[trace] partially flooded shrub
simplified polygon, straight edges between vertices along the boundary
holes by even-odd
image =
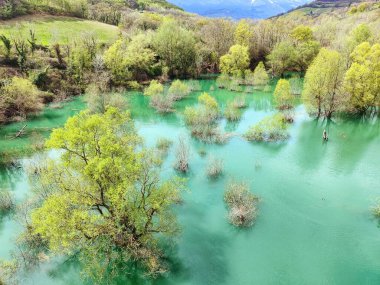
[[[108,107],[114,107],[124,112],[127,108],[127,102],[124,96],[119,93],[112,93],[107,90],[105,91],[101,89],[98,85],[92,83],[86,90],[85,101],[86,99],[88,109],[92,113],[104,113]]]
[[[166,138],[160,138],[157,140],[156,147],[157,151],[158,149],[159,154],[161,157],[162,158],[166,157],[168,153],[170,147],[172,146],[173,142],[170,140]]]
[[[256,218],[258,213],[257,208],[258,198],[253,194],[249,191],[249,187],[247,183],[241,182],[237,182],[231,181],[227,186],[226,191],[224,195],[224,200],[226,203],[229,210],[228,217],[231,224],[238,227],[247,227],[251,226],[254,222]]]
[[[266,85],[263,90],[263,91],[267,93],[272,92],[272,87],[270,85]]]
[[[15,204],[13,195],[8,191],[1,191],[0,194],[0,212],[5,213],[7,213],[11,211],[15,208]]]
[[[180,100],[186,97],[190,92],[190,88],[184,83],[179,80],[175,80],[171,85],[168,91],[168,96],[175,100],[175,101]]]
[[[194,92],[201,91],[202,91],[202,88],[200,83],[198,82],[200,81],[194,80],[189,80],[187,84],[191,92],[192,91],[196,91]]]
[[[277,84],[274,93],[274,101],[277,108],[281,110],[289,109],[293,108],[295,99],[293,94],[291,92],[290,82],[285,79],[280,79]]]
[[[164,90],[164,89],[163,85],[156,80],[152,80],[147,88],[145,88],[144,93],[144,95],[148,96],[152,96],[156,95],[163,94]]]
[[[263,62],[260,62],[257,66],[254,71],[253,78],[254,84],[256,89],[264,89],[265,87],[269,82],[269,77],[265,69]]]
[[[235,106],[233,102],[229,102],[225,108],[224,113],[225,118],[229,121],[238,121],[241,117],[241,111],[237,108]]]
[[[173,107],[174,103],[173,98],[167,95],[160,93],[161,94],[156,94],[151,96],[150,104],[157,112],[162,113],[169,113],[174,111]]]
[[[188,171],[189,167],[189,161],[190,149],[186,140],[184,137],[180,136],[178,142],[178,144],[176,150],[176,159],[174,167],[178,171],[186,173]]]
[[[233,106],[236,108],[243,109],[241,108],[246,108],[247,106],[246,94],[245,96],[244,94],[239,96],[238,96],[234,98],[233,102]]]
[[[223,89],[229,89],[229,87],[231,83],[230,77],[226,74],[222,74],[217,78],[216,83],[218,87],[218,88]]]
[[[266,117],[258,123],[250,128],[244,136],[250,141],[277,141],[286,140],[289,136],[287,130],[287,126],[286,119],[283,114],[278,113],[270,117]]]
[[[211,142],[217,133],[217,126],[216,121],[218,117],[218,113],[216,109],[212,108],[207,108],[206,106],[202,105],[197,107],[186,107],[184,112],[185,120],[186,124],[191,128],[191,134],[201,140]]]
[[[203,105],[207,108],[214,110],[218,110],[218,107],[219,109],[218,103],[215,98],[208,94],[209,93],[203,92],[198,98],[198,102]]]
[[[212,178],[216,178],[220,176],[223,172],[224,167],[224,163],[222,159],[211,156],[208,161],[207,166],[207,173],[208,177]]]
[[[229,86],[229,90],[231,91],[238,92],[242,92],[243,90],[242,86],[241,85],[239,80],[235,78],[233,79],[232,79]]]
[[[250,70],[246,70],[245,73],[245,77],[244,84],[249,86],[253,86],[254,84],[254,73]]]
[[[291,94],[296,95],[300,95],[302,93],[303,85],[301,78],[297,77],[292,77],[289,81],[291,90]]]

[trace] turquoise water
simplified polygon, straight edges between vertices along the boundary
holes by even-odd
[[[166,137],[176,141],[179,135],[186,135],[191,145],[191,160],[188,186],[190,191],[184,194],[184,204],[176,210],[183,230],[171,255],[172,270],[167,276],[150,282],[131,275],[127,280],[121,276],[119,284],[199,285],[208,284],[231,284],[246,285],[287,284],[291,285],[306,284],[380,284],[380,231],[377,220],[373,218],[370,209],[380,196],[380,122],[375,120],[339,120],[326,126],[326,122],[318,122],[308,117],[302,105],[298,105],[295,111],[295,122],[290,128],[291,138],[285,144],[249,143],[239,136],[233,137],[226,145],[207,145],[190,138],[189,132],[183,122],[181,114],[185,106],[195,104],[197,92],[177,105],[177,113],[165,116],[158,115],[147,106],[148,99],[138,94],[127,94],[139,134],[144,138],[147,146],[153,146],[159,137]],[[235,229],[226,220],[227,211],[223,202],[223,194],[226,183],[232,178],[248,180],[253,192],[260,197],[259,216],[255,225],[249,229]],[[40,268],[26,276],[22,284],[80,284],[78,263],[55,261]],[[240,122],[231,124],[221,120],[220,128],[242,134],[254,123],[275,111],[272,105],[272,94],[256,92],[248,94],[249,104]],[[1,186],[15,192],[20,200],[30,191],[23,167],[34,160],[34,156],[21,159],[21,168],[4,168],[0,170]],[[84,107],[81,98],[77,98],[62,109],[48,109],[40,116],[27,123],[29,127],[49,128],[63,124],[67,117]],[[9,253],[20,227],[11,217],[3,216],[0,220],[0,258],[9,258]],[[223,158],[225,166],[225,175],[217,180],[209,180],[205,173],[208,155]],[[28,137],[11,141],[3,138],[19,129],[22,123],[5,127],[0,133],[0,148],[23,147],[29,143]],[[210,91],[224,107],[226,102],[238,94],[222,90]],[[174,146],[163,166],[163,176],[173,176]],[[321,138],[324,127],[328,129],[330,138],[329,143],[323,143]],[[213,80],[202,81],[202,88],[207,91],[215,84]],[[199,155],[200,149],[207,152],[206,158]]]

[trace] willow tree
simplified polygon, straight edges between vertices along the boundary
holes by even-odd
[[[343,87],[343,83],[345,68],[345,63],[338,51],[322,48],[308,69],[305,76],[304,89],[302,95],[303,100],[307,108],[308,112],[319,117],[331,118],[334,112],[341,110],[345,106],[346,98]]]
[[[274,93],[274,100],[277,108],[281,110],[285,109],[289,109],[293,108],[295,101],[295,97],[291,92],[291,87],[289,81],[285,79],[280,79],[277,84]]]
[[[352,63],[345,76],[345,88],[350,95],[349,107],[351,111],[363,114],[370,110],[375,111],[380,105],[380,44],[375,44],[371,46],[367,41],[357,46],[351,55]]]
[[[220,58],[220,70],[225,74],[236,76],[243,76],[245,71],[249,66],[249,58],[248,47],[246,46],[239,45],[235,45],[230,48],[230,49],[228,53]]]
[[[174,235],[179,230],[173,212],[173,205],[179,202],[183,181],[177,178],[161,182],[156,158],[147,151],[142,149],[140,144],[141,140],[134,129],[131,119],[127,113],[120,113],[114,108],[109,108],[105,113],[92,115],[85,111],[69,119],[63,128],[55,129],[46,144],[49,149],[63,149],[60,159],[51,160],[40,174],[40,187],[48,190],[46,196],[39,207],[32,211],[32,229],[46,241],[52,254],[72,254],[79,253],[83,261],[84,271],[88,276],[94,277],[99,284],[116,272],[128,272],[129,266],[137,264],[151,274],[158,274],[165,271],[162,260],[163,253],[158,245],[158,238]]]
[[[269,81],[269,77],[267,73],[264,65],[263,62],[259,62],[259,63],[255,69],[253,75],[253,84],[259,88],[263,88],[267,85]]]

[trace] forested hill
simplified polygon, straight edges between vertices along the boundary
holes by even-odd
[[[18,16],[30,14],[39,14],[41,13],[53,15],[59,15],[72,16],[97,20],[111,24],[117,24],[116,18],[120,18],[121,13],[130,10],[157,10],[170,9],[181,10],[180,8],[164,0],[0,0],[0,19],[9,19]]]

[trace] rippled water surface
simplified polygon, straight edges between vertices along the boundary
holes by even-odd
[[[380,196],[380,123],[375,120],[339,120],[328,125],[324,122],[318,122],[308,117],[302,105],[297,105],[295,122],[290,128],[291,139],[283,144],[249,143],[240,137],[248,127],[267,115],[275,112],[272,105],[271,93],[256,92],[248,94],[249,105],[240,122],[233,124],[220,120],[220,128],[238,134],[225,145],[206,145],[190,138],[192,152],[188,185],[190,191],[184,194],[184,204],[177,210],[182,229],[178,244],[171,254],[172,271],[164,278],[153,281],[146,281],[132,276],[127,280],[121,277],[120,284],[168,284],[172,285],[235,284],[241,285],[262,284],[303,284],[350,284],[380,284],[380,228],[369,210]],[[157,115],[148,105],[148,99],[137,93],[128,93],[132,114],[140,135],[144,138],[147,146],[153,146],[159,137],[166,137],[175,141],[180,134],[190,136],[181,115],[185,105],[195,104],[198,93],[194,93],[188,98],[177,104],[177,113],[166,116]],[[260,197],[260,213],[255,225],[249,230],[237,230],[226,222],[226,209],[223,202],[223,194],[226,183],[231,178],[248,180],[253,192]],[[46,264],[25,278],[24,284],[80,284],[78,263],[73,262]],[[61,109],[46,109],[43,114],[27,122],[27,130],[34,130],[47,136],[52,127],[61,126],[67,118],[85,107],[79,96]],[[0,189],[11,189],[20,201],[30,191],[26,174],[22,168],[2,167],[0,171]],[[15,238],[21,227],[8,216],[0,216],[0,258],[9,259]],[[26,123],[16,123],[0,129],[0,148],[7,151],[11,148],[23,148],[30,144],[30,137],[12,140],[8,138]],[[217,180],[209,180],[204,173],[209,154],[223,159],[225,164],[225,175]],[[222,107],[237,94],[222,90],[210,91],[218,100]],[[173,175],[174,148],[163,165],[163,176]],[[203,89],[207,91],[216,89],[212,80],[201,81]],[[328,128],[330,139],[328,143],[322,143],[321,136],[324,128]],[[34,157],[21,159],[21,164],[24,168]],[[206,158],[199,155],[200,149],[207,152]]]

